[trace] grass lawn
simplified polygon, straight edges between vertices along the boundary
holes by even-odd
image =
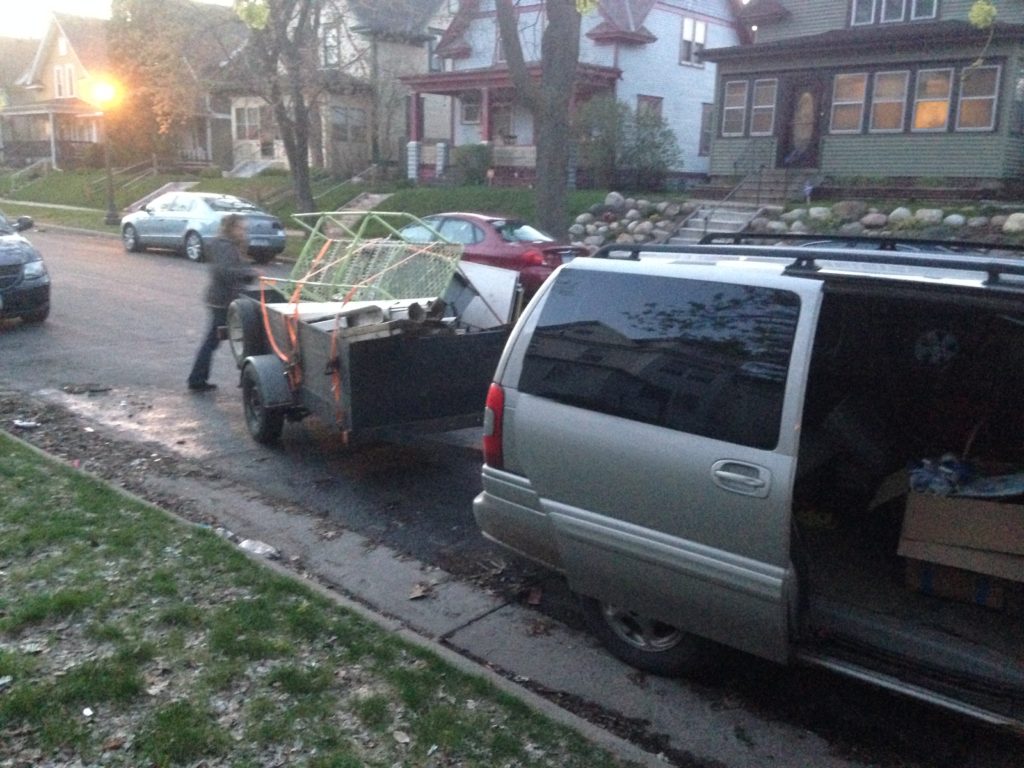
[[[36,453],[0,432],[0,705],[0,764],[206,765],[258,766],[279,763],[324,767],[456,765],[465,766],[611,766],[619,763],[569,729],[556,725],[482,679],[458,671],[427,651],[404,643],[299,582],[264,567],[209,530],[183,524],[162,511],[123,496],[101,482]]]

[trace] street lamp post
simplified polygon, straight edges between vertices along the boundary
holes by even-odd
[[[120,222],[120,217],[116,208],[114,196],[114,189],[110,155],[110,148],[109,135],[107,131],[106,121],[106,117],[104,114],[104,156],[106,180],[106,198],[107,210],[104,223],[108,225],[118,225]]]
[[[120,218],[115,204],[113,178],[110,154],[110,142],[107,119],[109,111],[115,106],[120,96],[118,85],[114,81],[107,79],[101,79],[93,82],[91,92],[91,101],[102,110],[103,122],[104,161],[106,178],[106,205],[107,209],[104,221],[106,225],[116,225],[120,223]]]

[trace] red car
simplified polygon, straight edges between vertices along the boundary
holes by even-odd
[[[589,250],[583,246],[556,242],[553,238],[520,220],[474,213],[441,213],[422,218],[423,224],[412,224],[400,230],[400,235],[409,242],[424,243],[439,240],[462,244],[464,249],[462,258],[467,261],[519,271],[525,297],[531,297],[544,281],[558,266],[578,256],[589,255]]]

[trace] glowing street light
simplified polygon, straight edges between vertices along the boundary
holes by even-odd
[[[120,217],[115,206],[113,181],[110,157],[110,145],[108,128],[106,116],[109,111],[116,107],[120,100],[120,90],[118,85],[115,81],[108,79],[98,79],[90,82],[88,101],[100,109],[104,116],[104,158],[106,177],[107,212],[104,220],[107,225],[116,225],[120,223]]]

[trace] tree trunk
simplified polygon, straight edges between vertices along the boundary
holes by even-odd
[[[539,87],[530,81],[521,46],[513,0],[497,0],[497,15],[501,38],[510,72],[519,99],[533,115],[536,151],[536,217],[539,227],[560,238],[566,237],[568,226],[568,190],[570,115],[577,62],[579,54],[580,17],[574,0],[545,0],[547,26],[543,34],[541,56],[541,81]]]

